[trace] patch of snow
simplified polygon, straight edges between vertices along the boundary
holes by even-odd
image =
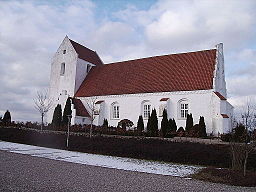
[[[171,163],[167,163],[154,161],[142,160],[130,158],[117,157],[102,155],[93,154],[77,152],[55,149],[35,146],[8,142],[0,141],[0,150],[16,153],[24,154],[39,157],[69,162],[88,165],[119,169],[124,170],[135,171],[140,172],[157,174],[175,176],[186,177],[196,172],[203,167],[195,166],[191,166]]]

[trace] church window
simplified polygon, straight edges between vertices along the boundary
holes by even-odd
[[[188,111],[189,109],[189,105],[187,100],[186,99],[182,99],[184,100],[179,101],[179,109],[180,113],[179,111],[180,117],[180,118],[185,119],[187,118]]]
[[[63,50],[63,54],[66,54],[66,50]]]
[[[143,115],[144,119],[148,119],[150,115],[151,109],[151,105],[147,103],[146,102],[143,106]]]
[[[115,119],[119,119],[120,117],[120,105],[119,107],[118,102],[117,104],[116,102],[112,104],[112,118]]]
[[[62,77],[65,73],[65,63],[61,63],[61,68],[60,75],[62,75]]]

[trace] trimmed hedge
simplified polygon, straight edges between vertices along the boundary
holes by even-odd
[[[223,167],[230,167],[231,159],[230,153],[228,145],[210,145],[195,143],[181,143],[164,140],[152,139],[140,137],[128,138],[120,138],[96,136],[90,139],[89,137],[72,135],[70,137],[70,145],[69,150],[83,152],[100,154],[117,156],[162,161],[179,163],[199,165]],[[3,140],[13,142],[28,144],[61,149],[66,149],[66,134],[46,133],[30,130],[26,130],[14,128],[0,128],[0,139]],[[248,161],[248,169],[252,169],[256,170],[256,154],[250,154]]]

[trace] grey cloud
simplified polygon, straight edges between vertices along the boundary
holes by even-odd
[[[101,19],[95,15],[95,5],[90,1],[80,1],[65,1],[61,5],[48,3],[44,1],[0,1],[0,8],[0,91],[0,111],[4,111],[9,108],[13,109],[14,118],[20,120],[36,120],[40,118],[33,108],[33,99],[37,90],[47,88],[49,81],[51,59],[65,35],[81,43],[98,52],[105,62],[110,62],[135,58],[201,49],[208,49],[220,42],[224,42],[226,61],[227,68],[235,68],[231,62],[235,62],[240,70],[228,70],[227,82],[229,93],[236,98],[233,104],[238,105],[242,97],[247,94],[256,95],[256,93],[251,85],[246,85],[247,81],[254,80],[250,66],[254,66],[256,58],[245,53],[237,57],[244,49],[249,49],[248,44],[256,41],[256,37],[252,36],[256,32],[255,23],[255,16],[256,1],[250,1],[163,1],[158,1],[147,10],[140,10],[133,6],[128,6],[126,10],[110,14],[114,19],[106,17]],[[244,62],[246,66],[239,65],[238,61]]]

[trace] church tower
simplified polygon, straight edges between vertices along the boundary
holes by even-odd
[[[56,53],[54,54],[51,65],[50,86],[49,95],[52,100],[54,104],[52,109],[48,112],[47,117],[47,122],[51,124],[54,108],[58,105],[56,104],[61,104],[63,110],[65,106],[65,103],[68,97],[73,97],[92,67],[103,64],[96,52],[89,49],[81,45],[70,39],[66,36],[59,47]]]

